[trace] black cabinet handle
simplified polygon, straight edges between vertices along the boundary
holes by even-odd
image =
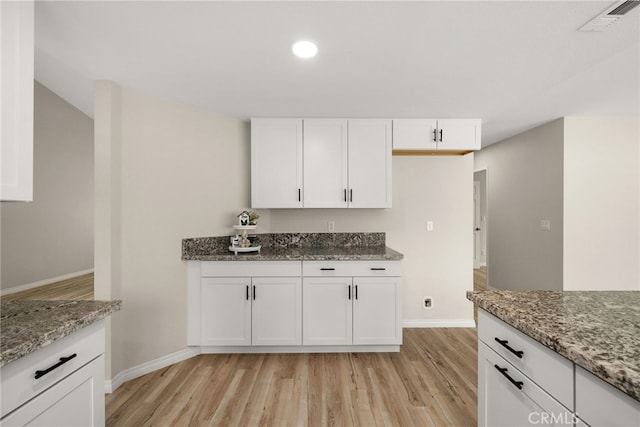
[[[298,200],[300,203],[301,199],[301,190],[300,188],[296,191],[298,191]]]
[[[37,370],[35,373],[35,379],[38,379],[59,367],[76,357],[78,355],[75,353],[67,357],[60,357],[59,362],[44,370]]]
[[[523,351],[513,349],[512,347],[508,345],[508,340],[500,340],[499,338],[495,337],[495,341],[496,341],[500,344],[519,358],[522,358],[524,353]]]
[[[331,267],[327,268],[320,268],[321,271],[335,271],[335,268]]]
[[[437,131],[435,128],[433,131],[433,142],[437,142]]]
[[[246,299],[248,302],[250,297],[249,292],[249,285],[246,285]]]
[[[348,299],[351,300],[351,285],[348,285]]]
[[[350,195],[350,200],[348,201],[352,202],[353,200],[353,191],[351,188],[349,191]]]
[[[343,191],[344,197],[344,201],[347,202],[347,191],[346,187]]]
[[[253,285],[253,300],[257,299],[256,298],[256,287],[257,286]]]
[[[370,270],[375,271],[384,271],[387,269],[383,267],[371,267]]]
[[[355,298],[357,301],[358,297],[358,285],[355,285]]]
[[[523,382],[514,380],[507,372],[509,370],[506,368],[502,368],[495,364],[494,367],[504,376],[515,386],[520,390],[522,390]]]
[[[444,130],[440,129],[440,142],[444,141],[443,140],[443,131]]]

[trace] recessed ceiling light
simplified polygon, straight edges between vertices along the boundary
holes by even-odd
[[[318,50],[317,46],[313,43],[309,41],[298,41],[292,45],[292,51],[297,57],[304,58],[309,58],[313,57],[317,54]]]

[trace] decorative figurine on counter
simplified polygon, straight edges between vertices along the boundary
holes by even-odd
[[[241,237],[240,247],[245,248],[249,248],[251,245],[251,243],[246,234],[243,234],[242,239]]]
[[[257,225],[257,220],[259,219],[260,215],[253,211],[249,211],[245,210],[241,212],[241,213],[237,215],[239,221],[238,225],[241,226],[253,226]]]
[[[239,225],[242,226],[248,226],[249,224],[249,222],[250,216],[248,211],[244,211],[239,214],[238,215],[239,221]]]

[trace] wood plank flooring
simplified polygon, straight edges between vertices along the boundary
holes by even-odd
[[[50,284],[27,290],[1,296],[0,300],[6,301],[22,299],[33,300],[72,300],[76,299],[83,300],[94,300],[94,273],[87,274],[64,280]]]
[[[475,329],[459,328],[433,328],[429,329],[404,329],[404,343],[400,353],[248,354],[200,355],[127,382],[106,398],[106,426],[199,426],[206,425],[231,426],[476,426],[477,338]]]

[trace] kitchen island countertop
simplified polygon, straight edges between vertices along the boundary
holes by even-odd
[[[34,300],[14,300],[0,302],[0,367],[31,353],[103,318],[120,309],[123,303],[119,300],[110,301],[62,300],[38,301]]]
[[[467,292],[467,298],[479,307],[590,372],[640,402],[640,291],[524,291],[486,290],[488,291]]]

